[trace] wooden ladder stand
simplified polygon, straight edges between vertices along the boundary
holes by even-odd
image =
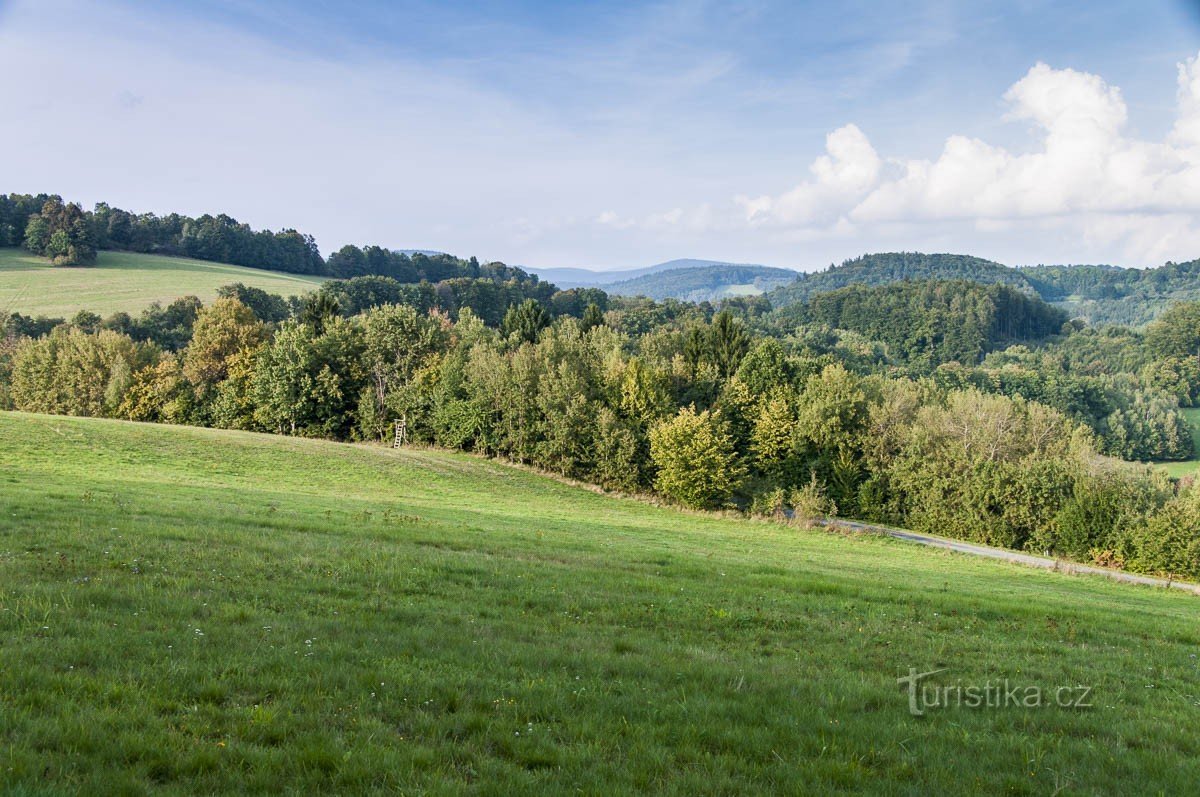
[[[405,444],[407,436],[407,429],[406,416],[401,416],[403,417],[395,422],[395,435],[393,448],[397,449]]]

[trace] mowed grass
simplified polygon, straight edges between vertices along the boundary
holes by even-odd
[[[53,267],[47,260],[20,249],[0,248],[0,312],[19,312],[25,315],[69,318],[80,310],[89,310],[104,316],[121,310],[135,315],[156,301],[165,305],[182,296],[193,295],[208,303],[215,298],[219,287],[238,282],[284,296],[297,295],[312,290],[324,280],[319,277],[290,274],[191,259],[108,251],[100,252],[95,267]]]
[[[607,496],[464,454],[378,448],[209,430],[0,412],[0,792],[106,793],[656,793],[1186,794],[1200,781],[1200,603],[1194,596],[970,558],[870,536],[848,536],[674,510]],[[949,668],[928,683],[1033,687],[1090,686],[1092,708],[943,708],[913,717],[896,679],[910,669]]]
[[[1160,462],[1155,465],[1173,478],[1181,478],[1185,476],[1195,474],[1200,468],[1200,408],[1181,408],[1181,412],[1185,417],[1191,429],[1193,445],[1198,456],[1190,460],[1171,462]]]

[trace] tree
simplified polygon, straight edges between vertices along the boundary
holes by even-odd
[[[608,407],[602,405],[596,413],[593,448],[595,462],[591,477],[603,486],[620,490],[632,490],[640,486],[646,463],[641,455],[644,445],[640,444],[636,427],[620,418]]]
[[[339,302],[331,295],[323,291],[318,291],[309,295],[305,300],[299,318],[301,323],[311,328],[315,335],[321,335],[324,331],[326,324],[332,319],[337,317],[341,310]]]
[[[197,413],[221,428],[250,428],[253,412],[249,392],[255,358],[268,337],[265,325],[256,317],[252,310],[235,298],[219,298],[210,306],[201,310],[196,318],[192,339],[183,355],[182,372],[192,388]]]
[[[549,317],[541,303],[533,299],[527,299],[521,303],[510,307],[504,317],[502,325],[502,330],[505,336],[520,342],[535,343],[540,332],[549,325]]]
[[[49,243],[51,235],[51,229],[46,219],[39,215],[35,215],[30,218],[24,231],[24,245],[30,251],[36,254],[42,254]]]
[[[288,304],[282,297],[268,293],[261,288],[249,287],[241,283],[234,283],[217,289],[218,297],[235,299],[250,308],[258,319],[266,323],[273,324],[281,322],[290,316]]]
[[[738,459],[733,441],[725,431],[719,416],[707,411],[697,413],[694,407],[685,407],[675,416],[656,425],[650,432],[650,447],[652,459],[657,472],[655,485],[659,492],[687,506],[702,508],[725,505],[741,484],[745,471]]]
[[[191,340],[185,351],[182,366],[183,373],[201,398],[207,396],[228,374],[231,360],[254,350],[266,340],[266,329],[251,309],[234,298],[218,298],[214,303],[198,312]]]
[[[135,421],[173,423],[185,423],[192,414],[193,393],[184,377],[177,357],[168,353],[163,355],[157,364],[143,367],[134,373],[131,384],[122,399],[116,413],[120,417]]]
[[[795,446],[796,414],[795,409],[787,393],[780,391],[762,402],[757,416],[753,421],[751,436],[751,445],[757,469],[769,478],[779,481],[785,481],[787,476],[796,476],[788,465],[794,460]]]
[[[861,388],[860,379],[840,365],[829,365],[819,374],[810,377],[800,398],[797,419],[797,434],[819,454],[823,453],[832,456],[837,449],[852,446],[866,421],[866,398]]]
[[[368,384],[360,401],[360,424],[363,435],[368,438],[383,438],[397,414],[404,411],[405,398],[402,394],[416,376],[419,370],[432,362],[433,358],[448,347],[451,331],[449,320],[443,316],[423,315],[410,306],[390,305],[371,310],[362,317],[364,365],[368,378]]]
[[[323,332],[318,335],[311,326],[293,321],[284,322],[273,340],[259,355],[249,390],[254,403],[254,421],[266,429],[287,434],[323,437],[344,437],[355,424],[354,409],[361,394],[363,383],[361,332],[356,322],[335,318],[326,324]]]
[[[743,323],[727,310],[714,315],[709,334],[709,350],[722,377],[727,379],[735,373],[749,347],[750,338]]]
[[[776,389],[789,386],[795,377],[795,367],[788,359],[781,344],[773,338],[767,338],[757,342],[749,351],[740,364],[737,370],[737,378],[745,384],[753,395],[764,396]]]
[[[1146,344],[1155,355],[1161,358],[1173,357],[1190,358],[1200,357],[1200,301],[1173,304],[1154,322],[1146,330]]]
[[[11,395],[15,408],[26,411],[88,416],[114,415],[123,398],[123,392],[130,386],[132,373],[157,361],[160,352],[156,347],[138,344],[126,336],[109,330],[89,334],[74,326],[64,325],[55,328],[47,337],[23,342],[16,354],[13,364]]]
[[[598,305],[594,302],[588,304],[580,321],[580,328],[585,332],[589,331],[597,327],[603,326],[605,322],[603,313]]]
[[[46,200],[38,214],[30,218],[25,231],[25,245],[32,252],[50,258],[55,265],[93,265],[96,261],[96,249],[92,233],[92,227],[79,206],[74,204],[64,204],[59,197],[51,197]]]

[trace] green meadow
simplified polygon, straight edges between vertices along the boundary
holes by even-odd
[[[1195,596],[975,559],[872,536],[849,536],[663,507],[604,494],[461,453],[399,450],[183,427],[0,412],[0,791],[7,793],[614,793],[1186,794],[1200,781],[1200,604]],[[1044,690],[1050,705],[930,708],[914,717],[897,679],[910,671],[947,670],[925,682],[942,687],[1000,684]],[[1087,687],[1086,708],[1054,704],[1058,687]]]
[[[0,312],[19,312],[25,315],[69,318],[80,310],[89,310],[104,316],[120,311],[136,314],[157,300],[164,306],[180,296],[193,295],[206,302],[215,299],[217,288],[238,282],[284,296],[296,295],[312,290],[323,280],[319,277],[283,273],[190,259],[102,250],[95,267],[54,267],[45,259],[15,248],[0,248]]]

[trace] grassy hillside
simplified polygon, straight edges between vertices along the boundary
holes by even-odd
[[[791,793],[857,790],[897,793],[1187,793],[1200,777],[1200,671],[1195,597],[911,548],[902,543],[683,513],[601,495],[462,454],[392,450],[189,428],[0,413],[0,773],[7,790],[71,792],[388,791]],[[934,708],[914,718],[896,680],[910,669],[950,668],[929,683],[1091,688],[1092,708]]]
[[[0,248],[0,311],[67,318],[83,308],[104,315],[119,311],[137,313],[156,300],[165,304],[180,296],[194,295],[206,301],[215,298],[217,288],[237,282],[287,296],[307,292],[323,280],[318,277],[289,274],[190,259],[107,251],[100,252],[97,266],[86,268],[54,268],[44,259],[18,249]]]

